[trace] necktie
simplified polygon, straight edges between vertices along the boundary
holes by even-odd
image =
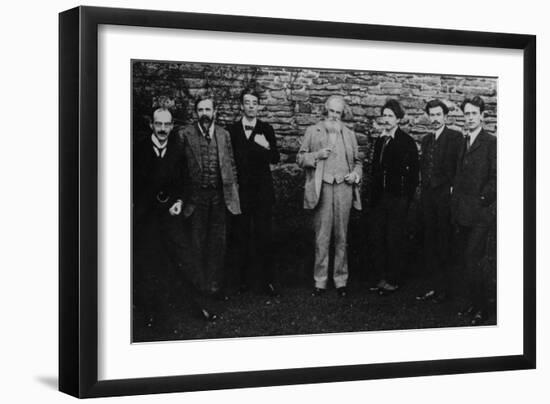
[[[382,145],[380,156],[380,164],[382,164],[384,152],[385,152],[385,149],[390,141],[391,141],[392,137],[390,136],[386,136],[386,140],[385,138],[384,141]]]
[[[244,127],[245,131],[251,130],[250,131],[254,130],[254,126],[250,125],[245,125]]]
[[[470,136],[468,133],[466,136],[465,134],[466,146],[466,151],[468,151],[469,150],[471,145],[470,144]]]
[[[154,145],[153,147],[156,155],[160,158],[163,158],[166,152],[166,147],[164,147],[160,148]]]
[[[210,133],[207,132],[205,135],[205,138],[209,144],[211,142],[211,138]]]

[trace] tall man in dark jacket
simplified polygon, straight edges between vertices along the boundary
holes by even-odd
[[[373,184],[372,194],[371,227],[370,238],[373,249],[373,273],[377,281],[375,288],[381,294],[397,290],[402,272],[406,239],[406,229],[408,208],[414,196],[418,181],[419,168],[417,147],[414,140],[406,133],[399,128],[400,121],[405,115],[403,108],[397,100],[389,99],[382,108],[382,115],[383,133],[375,142],[372,166]]]
[[[241,93],[240,100],[243,117],[229,127],[237,169],[239,185],[239,196],[242,214],[234,217],[233,233],[235,246],[233,259],[238,275],[241,292],[247,291],[254,281],[259,281],[267,293],[273,297],[279,294],[272,263],[271,247],[272,207],[275,199],[270,164],[277,164],[280,158],[274,131],[271,125],[257,118],[259,103],[259,96],[253,88],[247,88]]]
[[[189,268],[185,258],[189,256],[189,251],[182,250],[182,234],[180,214],[182,212],[184,195],[185,160],[182,148],[177,139],[170,135],[173,128],[172,116],[168,109],[160,108],[153,112],[152,135],[135,143],[133,151],[133,205],[134,231],[133,236],[134,274],[133,278],[134,288],[134,305],[148,315],[149,326],[155,325],[168,314],[168,304],[176,302],[181,298],[190,302],[194,310],[206,320],[215,320],[215,315],[207,310],[198,292],[190,280],[188,272]]]
[[[496,213],[497,175],[497,162],[496,157],[497,151],[496,138],[483,129],[482,122],[485,105],[481,97],[478,96],[464,100],[461,106],[465,119],[465,135],[458,163],[452,200],[452,211],[453,219],[458,227],[458,242],[464,276],[467,282],[466,291],[468,302],[467,306],[458,313],[462,316],[473,315],[471,324],[476,325],[484,322],[487,318],[488,302],[487,290],[489,285],[486,278],[487,258],[487,239],[490,226],[494,224]]]
[[[450,241],[452,233],[451,227],[450,204],[458,159],[462,144],[462,134],[446,126],[448,108],[442,101],[434,99],[428,102],[425,109],[431,124],[432,133],[426,134],[422,140],[420,169],[421,173],[421,201],[424,232],[424,251],[425,267],[431,284],[428,290],[418,297],[419,300],[432,300],[436,302],[446,301],[450,294],[451,283],[450,260]]]
[[[215,102],[212,96],[206,95],[198,99],[195,104],[198,122],[183,129],[180,134],[184,147],[188,177],[183,212],[185,217],[191,221],[191,241],[195,274],[195,281],[204,292],[225,299],[223,289],[226,274],[224,270],[226,250],[227,230],[227,216],[241,214],[238,191],[237,174],[230,136],[226,130],[214,123],[216,110]]]

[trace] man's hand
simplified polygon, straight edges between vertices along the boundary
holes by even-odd
[[[347,174],[344,178],[345,182],[350,185],[358,182],[359,178],[358,174],[354,172]]]
[[[179,200],[173,204],[170,208],[169,211],[170,215],[175,216],[179,215],[181,213],[182,209],[183,202],[180,200]]]
[[[323,148],[317,152],[317,159],[322,160],[327,159],[329,156],[331,152],[331,149],[329,148]]]
[[[270,150],[270,146],[269,143],[263,134],[256,134],[254,137],[254,139],[255,143],[266,149]]]

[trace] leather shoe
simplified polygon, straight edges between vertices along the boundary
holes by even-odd
[[[474,313],[475,309],[474,306],[470,305],[468,306],[466,306],[457,313],[458,316],[461,317],[465,317],[470,315]]]
[[[326,292],[326,289],[319,288],[315,287],[312,293],[312,296],[318,297],[322,295]]]
[[[433,299],[436,297],[436,291],[432,289],[430,291],[429,289],[426,293],[416,296],[416,300],[424,301],[428,300]]]
[[[343,298],[347,297],[348,294],[347,289],[346,287],[340,287],[336,289],[337,293],[339,297]]]
[[[217,320],[217,315],[214,313],[202,308],[201,311],[201,315],[203,320],[210,322]]]
[[[266,286],[267,293],[269,296],[274,298],[282,296],[278,288],[275,287],[272,283],[268,283]]]
[[[471,325],[474,326],[479,325],[485,322],[487,318],[487,317],[486,313],[482,310],[478,310],[474,315],[473,319],[471,321]]]

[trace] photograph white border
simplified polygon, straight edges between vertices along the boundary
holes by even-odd
[[[523,109],[518,100],[523,100],[523,51],[513,50],[302,37],[101,25],[98,29],[98,286],[98,380],[256,370],[277,369],[508,355],[523,354],[523,173],[521,169],[523,152]],[[130,344],[130,312],[130,239],[131,217],[130,203],[131,87],[131,59],[167,60],[285,66],[303,66],[320,68],[451,74],[498,77],[498,245],[497,252],[498,274],[498,326],[375,332],[342,333],[325,335],[243,338],[201,341],[178,341],[162,343]]]

